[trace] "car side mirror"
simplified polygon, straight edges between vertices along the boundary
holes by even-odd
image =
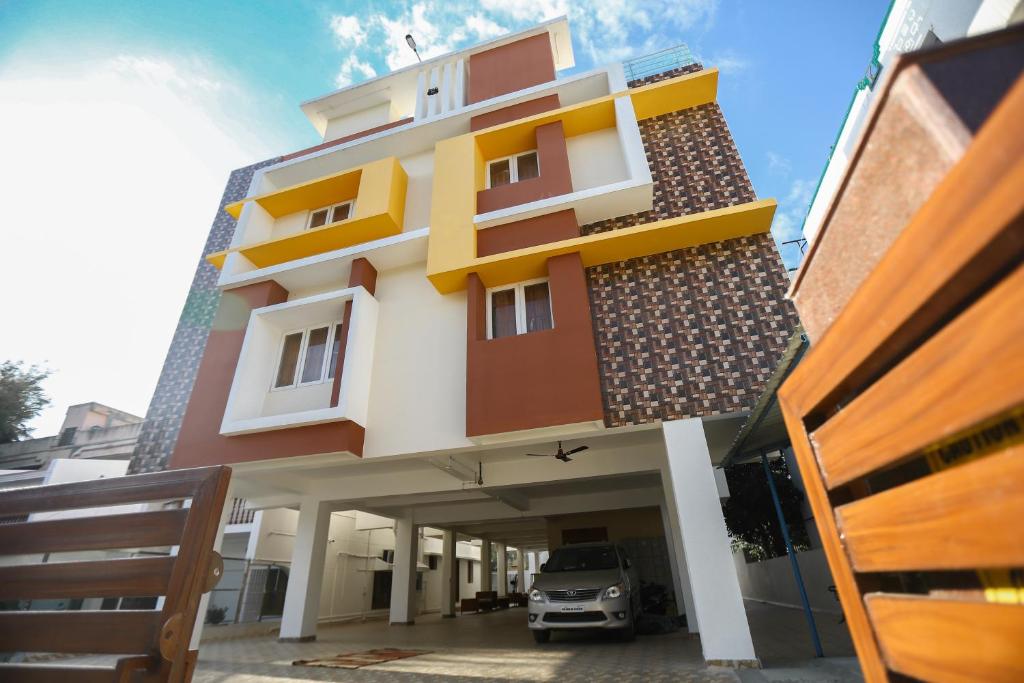
[[[541,563],[539,569],[541,573],[543,573],[545,569],[546,565],[546,563]]]

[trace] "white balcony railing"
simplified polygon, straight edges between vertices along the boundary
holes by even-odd
[[[416,121],[428,119],[462,109],[466,105],[467,89],[466,59],[461,58],[424,66],[418,74],[416,100],[414,116]]]

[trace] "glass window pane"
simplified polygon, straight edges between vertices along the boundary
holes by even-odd
[[[327,347],[328,327],[314,329],[310,331],[308,344],[301,376],[301,383],[312,382],[322,379],[323,367]]]
[[[531,152],[517,157],[517,173],[519,182],[529,179],[539,177],[539,164],[538,157],[536,152]]]
[[[274,388],[290,386],[294,383],[302,337],[302,333],[294,333],[286,336],[283,343],[280,362]]]
[[[332,215],[332,222],[336,222],[347,219],[350,214],[351,204],[346,203],[339,206],[334,207]]]
[[[502,161],[494,162],[489,165],[490,181],[490,187],[493,188],[511,183],[510,160],[504,160]]]
[[[515,289],[508,289],[495,292],[491,294],[492,310],[492,338],[516,335]]]
[[[544,282],[526,286],[524,291],[526,322],[526,331],[530,332],[551,329],[552,323],[548,284]]]
[[[335,331],[328,368],[328,378],[334,378],[337,367],[340,348],[342,328],[340,323],[335,326]]]
[[[328,216],[328,212],[327,208],[322,210],[319,210],[312,213],[309,227],[314,228],[322,226],[327,223]]]

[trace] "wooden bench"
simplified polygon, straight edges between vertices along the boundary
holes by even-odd
[[[0,601],[165,597],[162,606],[150,609],[37,611],[0,611],[0,652],[119,655],[110,666],[83,666],[58,662],[0,664],[0,680],[7,682],[68,682],[190,681],[197,652],[188,650],[201,596],[215,586],[224,570],[220,556],[213,550],[230,477],[228,467],[211,467],[129,476],[0,492],[0,523],[0,551],[0,555],[35,555],[51,561],[0,567]],[[91,561],[54,561],[51,553],[159,548],[165,554],[177,545],[177,553]],[[97,507],[146,504],[146,511],[123,512],[108,510],[97,516]],[[27,520],[35,513],[47,513],[43,521]]]
[[[479,601],[475,598],[462,598],[460,604],[460,614],[463,614],[467,612],[471,612],[476,613],[480,611]]]
[[[478,591],[476,594],[476,599],[480,610],[485,611],[490,611],[496,609],[498,600],[497,591]]]

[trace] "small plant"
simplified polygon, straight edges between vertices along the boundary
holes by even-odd
[[[214,625],[222,623],[226,617],[227,607],[221,606],[212,606],[207,609],[206,618],[207,623],[214,624]]]

